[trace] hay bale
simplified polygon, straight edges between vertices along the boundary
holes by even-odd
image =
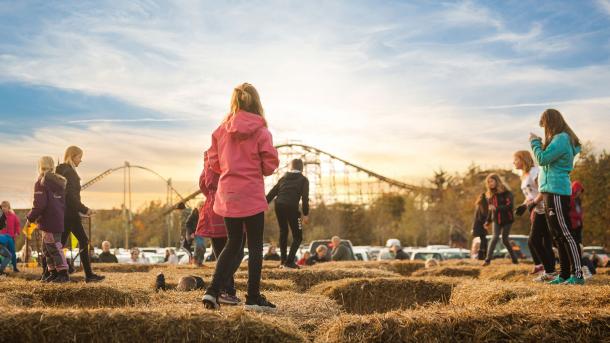
[[[454,289],[451,296],[450,303],[455,306],[474,308],[504,305],[516,299],[523,298],[534,297],[537,293],[535,289],[537,285],[530,285],[508,284],[500,282],[489,282],[473,281],[471,282],[464,282],[457,285]]]
[[[371,261],[367,262],[361,261],[344,261],[328,263],[322,263],[312,266],[311,269],[362,269],[360,268],[369,269],[376,269],[389,271],[405,276],[409,276],[414,272],[420,269],[424,268],[424,261],[418,261],[392,260],[394,261]]]
[[[373,278],[347,279],[323,283],[311,289],[311,292],[328,296],[339,304],[349,313],[365,314],[379,312],[386,312],[398,309],[411,308],[415,306],[436,302],[447,303],[451,296],[451,292],[454,285],[446,282],[440,282],[394,277],[396,278]]]
[[[93,265],[93,271],[103,273],[107,272],[118,273],[135,273],[133,272],[145,273],[149,272],[151,269],[160,267],[158,265],[142,264],[132,264],[118,263],[120,264],[112,263],[97,263]]]
[[[394,277],[399,276],[395,273],[381,270],[360,268],[346,269],[322,269],[305,268],[297,270],[289,269],[270,269],[262,271],[262,280],[292,280],[296,286],[297,290],[304,291],[308,289],[312,286],[323,282],[351,278],[366,277],[370,278],[381,277]],[[241,279],[246,279],[248,274],[246,271],[237,272],[235,276],[236,280]]]
[[[475,278],[479,277],[480,273],[480,267],[461,266],[459,267],[439,267],[427,269],[422,269],[417,271],[412,274],[413,277],[435,276],[458,277],[462,277]]]
[[[17,311],[8,316],[0,316],[0,329],[2,340],[8,342],[118,342],[123,341],[138,342],[306,342],[305,338],[288,325],[283,326],[267,318],[241,311],[227,315],[209,311],[194,314],[186,311],[114,310],[102,309],[104,310],[49,310]]]
[[[54,284],[28,283],[27,287],[13,288],[7,288],[3,284],[0,290],[3,299],[9,304],[37,307],[44,307],[48,306],[57,307],[78,307],[85,308],[108,307],[133,306],[139,304],[147,304],[149,299],[148,294],[140,292],[134,292],[128,289],[121,289],[101,284],[90,285],[81,283],[63,284]]]
[[[339,317],[319,329],[316,341],[329,343],[340,342],[497,342],[510,342],[514,341],[527,342],[555,341],[568,342],[592,342],[607,341],[610,330],[610,311],[597,311],[584,315],[571,311],[567,313],[550,313],[543,311],[531,313],[512,311],[499,311],[491,309],[486,311],[446,310],[432,310],[404,311],[364,316],[346,315]]]
[[[481,267],[481,271],[479,277],[481,279],[491,280],[512,281],[510,282],[518,281],[522,281],[531,282],[534,277],[528,273],[530,273],[532,267],[527,265],[497,264],[494,260],[491,265],[486,267]]]

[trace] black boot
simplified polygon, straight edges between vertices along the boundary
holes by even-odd
[[[87,283],[100,282],[104,280],[105,278],[105,276],[99,275],[93,273],[89,275],[86,275],[85,278],[85,282]]]
[[[156,277],[155,286],[155,290],[157,291],[162,290],[166,290],[165,278],[163,273],[159,273]]]
[[[80,252],[81,264],[85,273],[85,282],[88,283],[95,282],[99,282],[105,279],[105,277],[100,275],[94,274],[92,271],[89,255],[88,243]]]

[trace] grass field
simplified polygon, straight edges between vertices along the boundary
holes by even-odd
[[[511,341],[610,342],[610,270],[601,268],[586,286],[552,286],[533,283],[528,272],[532,265],[513,266],[500,260],[485,268],[465,260],[425,270],[422,263],[400,262],[362,262],[328,263],[297,271],[278,269],[277,262],[264,264],[262,287],[267,298],[279,306],[276,314],[247,313],[240,307],[222,307],[220,311],[205,310],[200,302],[203,291],[180,292],[175,290],[155,293],[153,286],[155,276],[162,271],[169,285],[174,287],[181,276],[197,275],[209,282],[215,265],[209,263],[202,268],[186,266],[160,266],[94,265],[94,269],[107,277],[103,283],[85,284],[81,273],[76,273],[69,284],[58,285],[38,283],[39,270],[25,270],[0,281],[0,342],[110,342],[114,341],[145,342],[385,342]],[[238,295],[244,299],[248,269],[243,264],[236,276]]]

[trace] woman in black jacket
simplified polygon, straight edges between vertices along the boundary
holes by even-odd
[[[473,237],[480,237],[480,243],[478,252],[477,259],[484,260],[486,256],[487,248],[487,236],[488,232],[485,226],[487,222],[488,216],[488,206],[487,199],[484,192],[477,199],[475,203],[476,208],[473,221],[472,233]]]
[[[511,226],[514,221],[513,212],[513,195],[497,174],[493,173],[486,178],[487,193],[486,194],[489,212],[487,222],[493,224],[493,236],[488,247],[486,260],[483,265],[485,266],[489,265],[493,256],[496,245],[501,235],[502,241],[508,252],[514,265],[518,263],[517,257],[510,244],[509,237]]]
[[[65,177],[67,181],[66,188],[66,203],[64,224],[65,229],[62,235],[62,243],[65,247],[70,233],[73,233],[78,240],[80,252],[79,256],[85,273],[85,282],[98,282],[103,280],[104,276],[98,275],[93,273],[91,268],[89,248],[89,240],[83,227],[80,214],[89,215],[94,213],[81,202],[80,191],[81,191],[80,178],[76,171],[76,167],[81,163],[83,152],[79,147],[71,146],[66,149],[63,163],[57,166],[56,173]]]

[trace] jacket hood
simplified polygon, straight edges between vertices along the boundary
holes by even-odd
[[[251,136],[261,128],[265,126],[265,121],[262,116],[244,111],[238,111],[237,113],[231,116],[224,124],[225,128],[229,134],[238,138],[239,139],[246,139]]]
[[[574,194],[578,192],[579,191],[584,191],[584,188],[581,182],[579,181],[574,181],[572,184],[571,189],[572,187],[572,194]]]
[[[67,180],[62,176],[52,172],[48,172],[42,177],[41,182],[41,184],[50,189],[51,191],[56,192],[65,190]]]

